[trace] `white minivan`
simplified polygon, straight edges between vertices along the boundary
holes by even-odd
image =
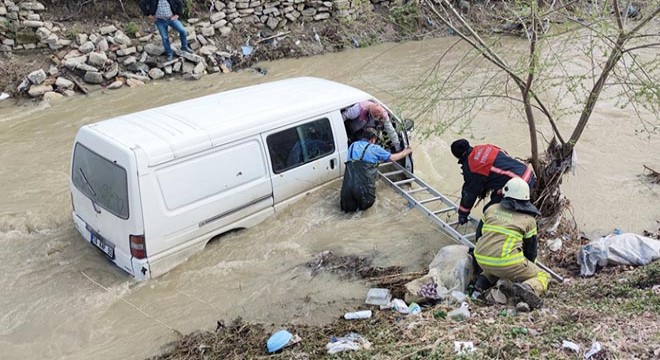
[[[315,189],[343,175],[348,139],[340,110],[364,100],[377,100],[363,91],[338,83],[317,78],[303,77],[250,86],[125,115],[81,127],[76,135],[71,161],[71,192],[74,224],[82,236],[119,267],[139,280],[160,276],[202,249],[210,239],[223,233],[252,226]],[[402,120],[390,114],[402,142],[407,146],[408,140]],[[406,158],[407,167],[412,167],[412,158]]]

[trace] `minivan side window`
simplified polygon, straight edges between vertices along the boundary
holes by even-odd
[[[103,208],[122,219],[129,219],[128,198],[127,174],[125,169],[119,166],[113,162],[97,154],[79,143],[75,145],[72,169],[72,181],[76,188],[88,197],[94,204]]]
[[[334,153],[335,149],[334,140],[329,119],[325,118],[307,123],[272,134],[267,137],[267,143],[272,163],[273,172],[277,174]]]

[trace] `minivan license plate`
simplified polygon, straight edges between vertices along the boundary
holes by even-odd
[[[114,250],[114,246],[111,245],[107,243],[101,238],[97,236],[93,233],[91,233],[91,243],[93,244],[109,257],[109,258],[114,259],[115,255]]]

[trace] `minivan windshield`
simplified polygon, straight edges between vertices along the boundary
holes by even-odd
[[[74,150],[72,170],[72,179],[74,186],[88,197],[92,202],[95,209],[97,205],[105,209],[111,213],[123,219],[128,219],[129,215],[128,206],[128,198],[127,177],[126,170],[109,160],[102,157],[79,143],[77,143]]]

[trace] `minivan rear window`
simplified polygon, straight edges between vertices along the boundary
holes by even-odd
[[[127,174],[125,169],[113,162],[97,154],[81,144],[77,142],[74,151],[72,170],[72,179],[74,186],[88,197],[93,203],[105,209],[111,213],[123,219],[129,219],[128,200]]]

